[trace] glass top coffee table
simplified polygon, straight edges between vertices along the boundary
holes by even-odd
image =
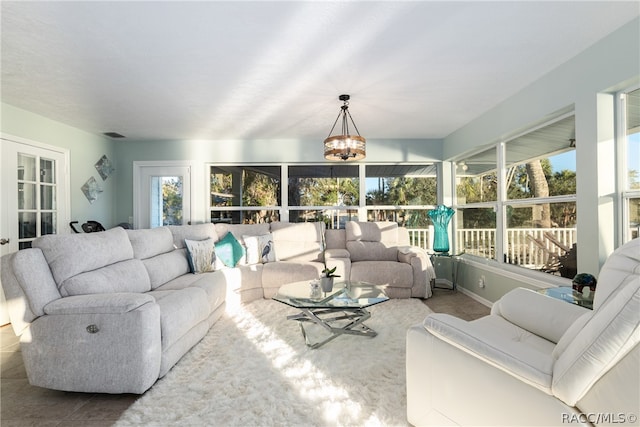
[[[282,285],[273,299],[300,310],[298,314],[288,316],[287,319],[298,321],[307,346],[316,349],[343,334],[374,337],[378,334],[363,323],[372,316],[365,308],[384,302],[389,299],[384,292],[383,287],[357,281],[345,282],[336,282],[331,292],[312,293],[310,282],[309,280]],[[330,333],[329,337],[321,341],[312,344],[304,327],[304,322],[312,322],[320,326]]]

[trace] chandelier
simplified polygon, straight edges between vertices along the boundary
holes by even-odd
[[[332,127],[328,137],[324,141],[324,157],[328,160],[354,161],[364,159],[366,155],[366,139],[361,136],[348,110],[350,95],[339,95],[339,100],[343,101],[343,105]],[[337,124],[341,118],[341,134],[337,135],[331,136]],[[352,136],[349,131],[349,119],[357,134]]]

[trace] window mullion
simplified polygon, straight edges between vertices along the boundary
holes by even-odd
[[[495,207],[496,211],[496,246],[495,251],[496,257],[499,262],[504,262],[505,256],[504,258],[506,243],[506,210],[505,205],[507,198],[505,164],[505,142],[501,142],[496,145],[497,167],[497,202]]]
[[[280,221],[285,222],[289,222],[289,204],[288,195],[289,169],[289,164],[281,164],[281,183],[280,187],[281,195]]]
[[[358,218],[359,221],[367,221],[366,191],[366,164],[359,164],[359,195]]]

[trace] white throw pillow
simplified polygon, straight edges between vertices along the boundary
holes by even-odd
[[[187,256],[191,272],[195,274],[214,271],[216,259],[215,248],[213,239],[212,238],[200,241],[197,241],[185,239],[185,245],[187,249]]]
[[[273,237],[271,233],[266,235],[254,236],[242,236],[246,247],[246,254],[247,264],[251,265],[253,264],[275,262],[277,259],[273,242]]]

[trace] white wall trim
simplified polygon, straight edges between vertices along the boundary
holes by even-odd
[[[194,218],[195,211],[194,206],[198,205],[197,200],[204,191],[200,187],[200,183],[203,179],[200,175],[201,171],[197,170],[195,166],[196,162],[192,160],[178,160],[176,161],[133,161],[133,168],[133,228],[138,228],[139,216],[142,211],[141,200],[142,199],[138,193],[139,191],[142,171],[144,168],[161,167],[186,167],[190,168],[190,223],[196,223],[202,220],[199,218]]]
[[[492,308],[493,304],[492,302],[465,288],[461,287],[457,287],[456,290],[468,296],[478,302],[490,308]]]

